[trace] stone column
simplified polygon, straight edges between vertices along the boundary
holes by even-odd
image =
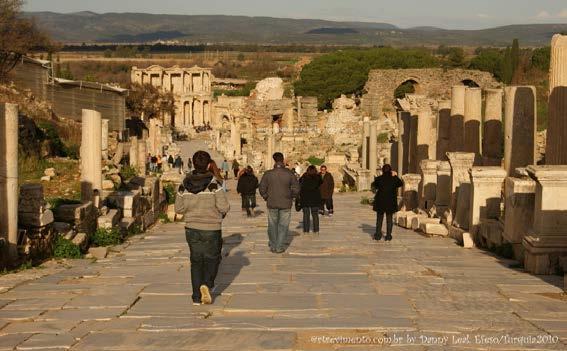
[[[109,159],[108,158],[108,148],[109,124],[109,120],[107,119],[102,119],[101,125],[102,131],[101,141],[102,153],[102,158],[105,160]]]
[[[371,176],[375,176],[378,163],[377,148],[377,123],[373,121],[370,124],[370,128],[368,148],[369,159],[368,164]]]
[[[436,157],[436,142],[437,138],[436,127],[436,118],[429,107],[423,108],[418,111],[417,125],[417,148],[415,154],[418,160],[416,160],[418,167],[421,167],[421,162],[424,160],[434,160]]]
[[[549,79],[550,85],[549,110],[546,150],[546,164],[563,165],[567,164],[567,36],[558,34],[553,36],[551,44],[551,54],[550,75]]]
[[[148,144],[147,143],[148,148],[148,152],[153,155],[156,155],[156,149],[157,129],[157,125],[155,122],[156,120],[157,119],[153,118],[149,120],[149,128],[148,126],[149,131]]]
[[[523,241],[523,245],[525,249],[525,257],[524,266],[528,272],[536,274],[553,274],[558,267],[558,257],[567,256],[567,201],[567,165],[547,166],[528,166],[527,171],[532,178],[536,180],[535,205],[533,228]]]
[[[370,134],[370,121],[368,117],[365,117],[363,123],[362,147],[362,168],[365,169],[369,169],[368,160],[368,146]]]
[[[398,159],[401,164],[398,173],[401,175],[405,174],[409,172],[410,160],[410,154],[411,150],[410,145],[411,121],[411,114],[406,111],[400,111],[399,114],[399,125],[398,123],[399,133],[398,147],[399,153]]]
[[[483,130],[483,145],[482,149],[483,165],[486,166],[501,166],[502,158],[503,154],[502,150],[503,138],[503,130],[502,121],[503,103],[502,99],[503,93],[503,89],[485,89],[485,110]]]
[[[435,159],[440,160],[447,160],[446,153],[450,151],[450,140],[451,130],[450,126],[451,120],[451,100],[441,100],[438,105],[437,130],[437,139],[436,152]]]
[[[536,182],[530,178],[524,178],[508,177],[505,182],[504,199],[505,209],[503,239],[513,245],[515,258],[521,261],[523,260],[523,250],[522,243],[523,239],[527,234],[529,230],[533,227],[533,220],[535,201]]]
[[[504,179],[507,173],[500,167],[473,167],[469,172],[472,186],[471,190],[470,205],[469,230],[473,238],[478,235],[478,231],[481,221],[488,219],[500,219],[500,205]]]
[[[418,174],[406,174],[401,177],[404,182],[403,193],[403,210],[408,211],[412,211],[418,208],[419,202],[419,195],[418,197],[419,189],[419,185],[422,177]]]
[[[436,170],[437,181],[436,188],[435,205],[438,217],[441,217],[449,207],[451,203],[451,170],[450,163],[446,161],[439,161],[437,165],[437,172]]]
[[[452,87],[451,102],[451,115],[450,124],[449,147],[449,152],[459,152],[464,151],[464,124],[465,102],[465,94],[466,86],[462,85]]]
[[[146,175],[146,171],[147,153],[147,142],[146,140],[142,140],[138,142],[138,153],[137,151],[138,160],[137,164],[138,174],[143,177]]]
[[[530,86],[516,86],[505,88],[506,103],[505,112],[505,134],[504,157],[504,166],[509,176],[513,176],[516,168],[535,164],[536,156],[536,147],[535,143],[536,131],[536,92],[534,87]]]
[[[464,151],[475,153],[475,165],[480,165],[481,161],[480,154],[480,148],[481,138],[480,129],[482,118],[482,90],[479,88],[466,88],[465,95],[464,133]]]
[[[232,150],[234,150],[234,157],[239,157],[241,154],[241,142],[240,129],[238,124],[236,121],[232,121],[231,124],[230,136],[232,145]]]
[[[102,125],[101,114],[93,110],[82,109],[82,138],[80,154],[81,156],[81,201],[85,203],[93,200],[93,195],[95,190],[102,191],[102,164],[101,160],[102,150]]]
[[[139,160],[138,153],[138,138],[135,136],[131,137],[130,138],[129,159],[129,163],[130,167],[132,167],[136,168],[138,165],[138,158]]]
[[[436,197],[437,179],[437,171],[438,165],[441,161],[431,160],[422,160],[420,164],[421,174],[421,180],[419,186],[419,195],[420,203],[419,207],[424,210],[428,211],[432,208],[435,202]]]
[[[469,208],[470,183],[469,170],[473,165],[475,156],[473,153],[457,152],[449,152],[447,154],[451,168],[451,213],[450,211],[451,216],[456,218],[457,206],[460,200],[465,207],[465,211]],[[468,216],[466,216],[467,222],[468,220]],[[453,218],[448,218],[449,220]]]
[[[14,104],[5,103],[7,104],[0,104],[0,208],[0,235],[4,242],[5,247],[3,251],[11,261],[17,258],[18,226],[18,197],[19,197],[18,184],[18,106]]]

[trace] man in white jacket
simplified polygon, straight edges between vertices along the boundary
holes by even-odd
[[[211,161],[210,155],[204,151],[198,151],[193,156],[193,165],[195,169],[185,178],[176,196],[175,207],[176,212],[184,215],[186,239],[190,248],[192,299],[195,305],[213,303],[210,291],[214,287],[214,283],[221,260],[222,240],[222,221],[230,209],[230,206],[224,191],[216,182],[213,174],[206,169]]]

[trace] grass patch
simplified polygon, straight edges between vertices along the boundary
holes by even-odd
[[[72,242],[73,241],[63,238],[65,237],[58,236],[54,244],[54,249],[53,256],[56,258],[74,259],[78,259],[82,257],[82,255],[80,247]]]
[[[121,234],[118,228],[114,228],[108,229],[99,228],[90,238],[91,245],[95,247],[101,247],[117,245],[122,243],[123,239]]]
[[[163,188],[165,192],[166,196],[167,203],[170,204],[170,205],[175,203],[176,192],[175,185],[172,183],[166,183]]]
[[[127,181],[137,176],[138,175],[138,171],[136,167],[127,166],[123,166],[120,171],[119,173],[124,181],[124,183],[127,183]]]
[[[127,233],[127,237],[129,237],[137,235],[143,233],[143,231],[141,225],[137,224],[133,224],[129,229]]]
[[[514,259],[514,254],[513,245],[509,243],[504,243],[504,244],[490,248],[490,251],[501,257],[508,259]]]
[[[59,207],[63,205],[65,205],[82,204],[80,203],[82,202],[76,199],[71,199],[56,197],[58,198],[49,198],[45,200],[50,204],[51,208],[51,210],[55,210]]]
[[[365,205],[373,205],[374,199],[373,199],[365,196],[361,198],[360,204]]]
[[[160,213],[158,216],[158,218],[159,222],[164,224],[171,223],[171,222],[167,214],[165,213]]]

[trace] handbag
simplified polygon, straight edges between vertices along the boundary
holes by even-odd
[[[302,207],[301,202],[299,197],[295,199],[295,210],[298,212],[302,210]]]

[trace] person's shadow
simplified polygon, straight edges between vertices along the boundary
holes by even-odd
[[[376,226],[374,226],[366,224],[361,224],[359,228],[361,228],[362,231],[370,236],[370,238],[374,238],[374,236],[376,233]]]
[[[250,265],[250,260],[245,255],[245,251],[237,251],[233,254],[231,254],[234,250],[237,247],[243,242],[243,236],[238,233],[237,234],[233,234],[223,239],[222,259],[217,276],[215,287],[213,294],[217,296],[221,295],[233,282],[240,273],[243,267]]]

